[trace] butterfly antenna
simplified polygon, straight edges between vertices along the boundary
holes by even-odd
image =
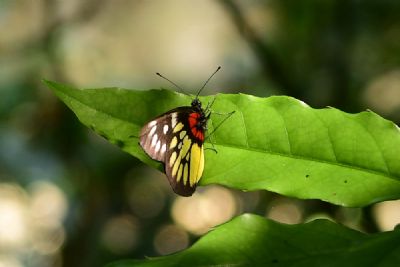
[[[186,94],[186,92],[178,85],[172,81],[165,77],[159,73],[158,72],[155,74],[162,78],[166,80],[176,87],[177,88],[183,93]]]
[[[199,91],[198,92],[196,96],[197,99],[200,93],[205,87],[210,80],[221,68],[221,66],[218,66],[218,67],[214,72],[206,81]]]

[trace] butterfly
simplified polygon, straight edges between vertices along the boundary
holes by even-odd
[[[173,109],[157,117],[144,125],[140,133],[140,145],[143,149],[152,159],[163,162],[166,175],[173,190],[177,194],[183,196],[191,196],[195,191],[204,169],[204,147],[205,135],[207,128],[207,123],[210,117],[211,113],[210,109],[213,103],[213,101],[204,109],[198,95],[208,82],[221,67],[219,67],[208,79],[192,101],[190,106],[184,106]],[[167,80],[180,89],[180,87],[160,74],[156,74]]]

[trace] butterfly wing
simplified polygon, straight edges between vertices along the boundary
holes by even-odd
[[[159,161],[164,162],[168,145],[170,141],[171,125],[171,113],[166,113],[155,119],[146,124],[142,129],[140,135],[140,144],[144,151],[153,159]]]
[[[140,139],[140,144],[146,153],[153,159],[163,162],[165,167],[165,172],[172,187],[175,193],[184,196],[188,196],[192,195],[196,188],[197,184],[201,177],[204,167],[204,157],[203,140],[199,140],[193,135],[189,121],[190,116],[195,112],[191,107],[180,107],[164,114],[146,124],[142,129]]]

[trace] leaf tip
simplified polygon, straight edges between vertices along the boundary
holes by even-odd
[[[51,81],[44,78],[41,79],[41,80],[44,84],[48,85],[51,84]]]
[[[44,78],[43,77],[42,82],[51,89],[56,89],[57,83],[53,81],[48,80]]]

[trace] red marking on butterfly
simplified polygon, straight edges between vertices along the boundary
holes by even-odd
[[[188,115],[190,116],[188,118],[189,122],[189,126],[193,135],[194,136],[199,140],[202,142],[204,142],[204,126],[200,119],[201,118],[201,114],[197,112],[195,112]]]

